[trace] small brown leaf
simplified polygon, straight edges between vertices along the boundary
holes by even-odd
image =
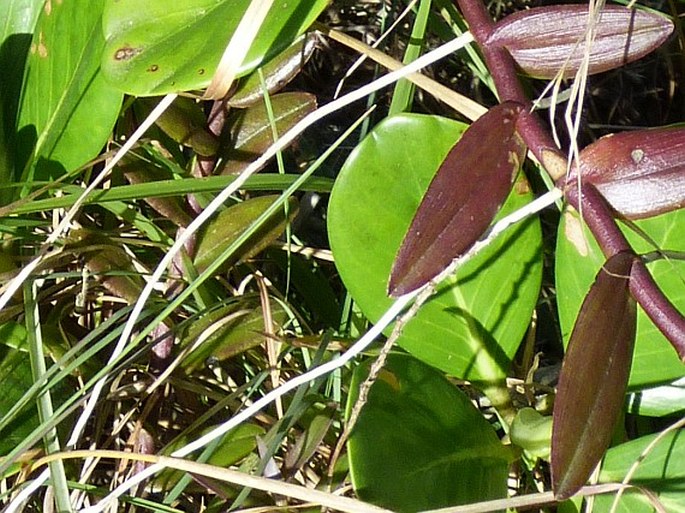
[[[624,132],[603,137],[581,151],[580,158],[580,171],[583,182],[593,183],[614,209],[626,218],[637,219],[649,217],[681,208],[685,205],[685,127],[666,127],[655,129]],[[572,187],[578,175],[575,170],[569,174],[568,182]]]
[[[271,206],[278,196],[262,196],[247,200],[232,206],[221,212],[214,218],[208,222],[198,234],[194,264],[198,271],[202,271],[219,258],[225,250],[231,246],[251,225],[262,214]],[[263,223],[258,231],[250,236],[240,248],[223,264],[222,270],[240,261],[245,261],[263,250],[283,233],[287,222],[293,220],[298,210],[298,204],[296,199],[291,197],[288,203],[288,220],[285,217],[283,208],[273,214]]]
[[[585,50],[585,33],[590,18],[587,5],[557,5],[520,11],[505,18],[496,25],[486,44],[506,47],[516,62],[525,73],[536,78],[552,79],[563,67],[563,77],[568,78],[574,76],[581,64]],[[649,12],[631,9],[621,6],[605,6],[602,11],[590,53],[589,75],[617,68],[644,56],[660,46],[673,31],[673,24],[665,17]]]
[[[210,156],[215,155],[219,147],[219,141],[207,128],[207,120],[199,104],[189,98],[179,97],[165,110],[155,122],[163,132],[180,144],[190,147],[198,154],[204,156]],[[149,111],[153,110],[156,101],[148,99],[137,100]]]
[[[506,102],[491,109],[483,116],[474,122],[450,151],[432,181],[418,209],[396,257],[391,274],[388,290],[391,296],[401,296],[423,285],[447,267],[453,259],[467,251],[486,230],[507,196],[526,153],[526,147],[516,131],[516,121],[523,108],[519,103]]]
[[[104,287],[111,293],[133,304],[137,301],[146,283],[140,274],[136,271],[131,258],[120,244],[116,243],[106,236],[82,227],[71,232],[67,246],[81,254],[85,261],[85,265],[90,272],[98,277]]]
[[[314,34],[310,33],[301,36],[289,47],[276,57],[264,65],[261,69],[267,91],[272,95],[280,90],[296,76],[311,56],[316,46],[317,38]],[[263,100],[262,84],[258,73],[255,72],[242,80],[236,91],[227,101],[228,105],[235,108],[245,108]]]
[[[227,127],[231,141],[228,148],[224,150],[222,155],[226,161],[225,166],[221,169],[221,174],[238,174],[265,151],[273,142],[273,135],[272,126],[265,106],[262,102],[245,109],[232,111],[227,121]],[[307,93],[297,92],[287,92],[271,96],[271,102],[277,133],[283,134],[308,114],[314,111],[317,105],[315,96]]]
[[[552,451],[552,485],[557,499],[565,499],[577,492],[585,483],[608,447],[622,407],[630,370],[636,327],[636,305],[629,292],[629,275],[636,255],[623,251],[611,257],[600,271],[582,305],[572,333],[560,376],[553,416]]]

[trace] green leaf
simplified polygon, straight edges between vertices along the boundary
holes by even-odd
[[[262,154],[274,143],[271,123],[264,101],[242,110],[234,110],[227,120],[230,144],[223,153],[226,162],[221,170],[221,174],[238,174]],[[276,130],[279,135],[285,133],[304,117],[316,109],[316,96],[306,93],[293,92],[277,94],[271,97],[271,102]]]
[[[171,3],[164,0],[107,0],[103,21],[107,45],[102,57],[103,70],[111,84],[127,93],[138,96],[156,95],[204,88],[209,84],[226,47],[251,0],[185,0]],[[305,31],[328,4],[328,0],[290,0],[275,3],[238,71],[240,76],[245,75],[290,45],[297,36]]]
[[[262,66],[259,70],[262,72],[267,92],[272,95],[279,91],[293,79],[311,56],[316,46],[317,38],[314,34],[307,34],[299,37],[296,41],[277,56]],[[264,90],[258,73],[252,73],[241,81],[238,87],[228,100],[228,105],[235,108],[246,108],[262,100]]]
[[[23,177],[28,182],[34,175],[40,180],[61,175],[84,164],[97,155],[107,140],[119,113],[123,96],[106,83],[99,71],[100,54],[104,45],[101,26],[101,17],[104,0],[75,0],[67,2],[47,2],[38,19],[28,59],[18,119],[20,165],[25,166]]]
[[[465,395],[435,370],[406,355],[391,355],[370,392],[367,401],[348,442],[348,453],[352,482],[356,493],[361,499],[400,512],[412,512],[505,497],[507,493],[506,481],[511,453],[499,441],[493,429]],[[347,416],[357,398],[359,385],[368,374],[369,361],[355,370],[347,406]]]
[[[227,433],[217,445],[214,451],[206,461],[206,463],[225,468],[237,463],[254,451],[257,446],[257,437],[264,435],[264,429],[254,424],[243,423]],[[216,428],[218,426],[208,426],[199,433],[185,433],[176,439],[163,450],[163,454],[169,454]],[[155,478],[155,484],[165,490],[169,490],[183,477],[184,472],[166,469]]]
[[[629,291],[630,271],[636,258],[634,254],[626,252],[613,255],[602,267],[583,303],[573,330],[560,375],[554,407],[552,441],[552,483],[556,498],[565,499],[576,493],[588,479],[609,445],[623,406],[634,343],[636,326],[636,304]]]
[[[655,493],[656,498],[668,512],[685,511],[685,459],[681,457],[685,450],[685,435],[681,429],[667,434],[640,463],[637,471],[629,483]],[[632,465],[639,460],[649,444],[653,442],[657,435],[649,435],[609,449],[604,460],[599,478],[600,482],[621,482]],[[625,491],[616,513],[650,513],[655,512],[648,499],[639,489],[630,489]],[[614,499],[613,495],[595,497],[595,512],[607,512]]]
[[[552,416],[544,416],[534,409],[529,407],[525,407],[518,411],[510,427],[509,435],[512,443],[522,448],[535,458],[540,458],[549,461],[551,436],[552,432]]]
[[[637,415],[657,417],[671,415],[685,411],[685,379],[681,378],[669,384],[645,389],[641,390],[629,395],[627,412]]]
[[[604,260],[603,255],[589,230],[580,221],[578,213],[570,208],[564,212],[558,232],[556,258],[557,303],[563,338],[567,342],[581,304]],[[638,309],[636,342],[629,382],[630,390],[670,381],[685,375],[685,368],[670,344],[642,310]],[[685,209],[634,222],[637,226],[649,235],[661,250],[685,251]],[[653,261],[647,265],[657,283],[674,305],[681,311],[685,311],[685,262],[674,259]],[[654,252],[655,248],[632,230],[623,225],[622,229],[637,254]]]
[[[189,354],[183,361],[181,365],[185,372],[189,374],[206,366],[206,361],[211,358],[217,361],[222,362],[264,342],[265,338],[264,316],[259,298],[241,296],[240,299],[206,314],[191,324],[187,332],[181,339],[180,346],[185,347],[192,345],[202,338],[202,343]],[[271,301],[271,313],[276,330],[280,327],[284,326],[289,317],[280,302]]]
[[[0,183],[7,184],[13,181],[15,172],[14,165],[14,150],[15,124],[26,60],[29,51],[33,30],[44,0],[5,0],[0,3],[0,57],[0,69],[2,69],[2,80],[0,80]],[[7,190],[1,190],[0,195],[0,204],[6,204],[11,197],[11,193]]]
[[[328,215],[330,240],[337,267],[347,288],[366,316],[374,323],[392,302],[386,295],[387,281],[397,251],[422,198],[439,166],[466,126],[443,117],[403,114],[389,118],[377,126],[352,153],[340,173],[331,196]],[[502,379],[527,327],[538,296],[541,276],[541,236],[537,219],[530,219],[502,234],[487,248],[457,271],[456,277],[447,280],[405,328],[398,344],[418,358],[455,376],[476,381],[496,381]],[[502,216],[528,203],[531,197],[524,182],[519,181],[500,212]]]
[[[32,385],[31,365],[25,351],[3,348],[0,352],[0,376],[2,380],[4,393],[0,394],[0,417],[4,416],[15,404],[21,400],[22,396]],[[34,406],[27,408],[0,432],[0,455],[6,455],[39,425],[38,413]]]
[[[204,270],[220,256],[226,248],[233,244],[262,213],[267,210],[278,196],[263,196],[250,199],[227,208],[207,223],[199,233],[195,253],[194,264],[198,271]],[[282,210],[269,218],[263,225],[258,232],[248,239],[228,261],[223,264],[224,268],[234,263],[248,259],[260,252],[282,234],[287,221]],[[297,212],[297,201],[291,197],[288,204],[288,219],[292,220]]]

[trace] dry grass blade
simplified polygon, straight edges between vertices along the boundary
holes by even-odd
[[[272,479],[246,474],[242,472],[177,458],[119,451],[95,450],[91,451],[73,451],[66,453],[56,453],[40,460],[34,464],[34,469],[52,461],[68,459],[102,458],[120,460],[124,459],[156,464],[164,468],[171,468],[241,486],[257,489],[303,501],[318,504],[337,511],[352,513],[390,513],[388,510],[353,499],[311,489],[301,486]],[[81,511],[87,511],[92,508],[86,508]]]
[[[238,70],[275,0],[253,0],[248,7],[226,48],[211,82],[204,95],[203,99],[221,99],[227,94],[236,76]]]

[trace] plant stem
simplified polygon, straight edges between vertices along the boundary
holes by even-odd
[[[489,47],[487,40],[495,26],[481,0],[456,0],[487,62],[500,96],[500,101],[515,101],[525,105],[530,105],[518,79],[513,60],[505,49]],[[642,260],[636,259],[631,271],[630,292],[657,327],[671,343],[681,359],[685,362],[685,318],[665,296],[649,272]],[[583,184],[581,193],[575,184],[566,184],[565,193],[568,203],[583,213],[583,217],[607,259],[620,251],[633,251],[614,219],[614,214],[600,193],[590,184]],[[542,124],[537,114],[523,112],[517,124],[517,129],[532,152],[555,180],[560,188],[564,188],[565,177],[563,171],[567,166],[567,160],[557,149],[549,132]]]
[[[34,280],[28,280],[23,286],[28,344],[31,367],[34,382],[41,380],[47,371],[43,349],[42,333],[38,305],[36,301],[37,289]],[[54,489],[57,508],[60,513],[73,512],[69,498],[69,490],[64,466],[62,460],[56,460],[49,464],[50,475]],[[44,423],[51,419],[54,413],[49,390],[46,390],[37,397],[37,404],[40,422]],[[60,451],[60,445],[57,430],[54,426],[44,436],[45,450],[47,454],[55,453]]]
[[[487,45],[487,40],[494,27],[494,23],[481,0],[457,0],[458,4],[474,38],[481,50],[492,75],[499,97],[500,102],[513,101],[526,106],[526,110],[521,114],[516,127],[530,149],[543,166],[552,176],[556,180],[564,176],[566,167],[558,163],[566,160],[557,148],[549,132],[537,114],[530,112],[532,104],[526,95],[518,79],[514,61],[504,48]]]

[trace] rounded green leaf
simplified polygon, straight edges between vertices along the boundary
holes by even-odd
[[[356,493],[361,499],[400,512],[412,512],[505,497],[510,453],[500,442],[493,429],[473,405],[468,397],[433,369],[406,355],[391,355],[370,391],[367,401],[348,442],[348,453],[352,482]],[[347,410],[348,415],[357,397],[359,385],[367,377],[369,365],[361,365],[354,373]]]
[[[621,482],[634,463],[640,461],[638,468],[629,484],[639,487],[625,490],[616,513],[651,513],[656,511],[646,492],[653,494],[652,498],[658,500],[666,512],[676,512],[685,511],[685,494],[683,494],[683,483],[685,483],[685,459],[680,456],[685,450],[685,433],[679,429],[668,434],[660,441],[644,456],[645,451],[658,435],[645,436],[609,449],[603,463],[599,478],[601,483]],[[596,496],[593,511],[599,513],[609,511],[614,499],[614,494]]]
[[[392,302],[386,294],[390,270],[402,240],[429,184],[445,156],[467,126],[441,117],[410,114],[401,114],[387,119],[376,127],[352,153],[343,167],[332,192],[328,214],[330,242],[339,272],[350,293],[370,320],[374,323]],[[455,277],[447,280],[405,328],[398,344],[418,358],[455,376],[476,381],[497,381],[503,377],[527,327],[538,296],[541,276],[541,236],[537,219],[529,219],[521,224],[511,227],[482,252],[458,270]],[[524,182],[518,182],[499,214],[510,212],[530,202],[530,195]]]
[[[107,0],[103,23],[107,45],[102,57],[103,71],[112,84],[127,93],[140,96],[153,95],[204,88],[209,84],[226,47],[251,0],[185,0],[174,2],[163,0]],[[297,36],[306,30],[326,6],[328,0],[288,0],[275,2],[239,70],[239,75],[245,75],[292,43]]]
[[[605,259],[591,233],[584,224],[575,210],[568,209],[564,212],[558,233],[556,259],[557,304],[564,343],[567,343],[581,304]],[[646,387],[652,384],[663,383],[685,375],[685,368],[670,344],[642,310],[638,307],[637,332],[632,365],[628,386],[633,389]],[[685,211],[681,210],[634,222],[663,250],[674,251],[685,251]],[[662,260],[650,262],[647,267],[666,295],[680,311],[685,311],[685,262],[678,259]],[[621,226],[636,253],[652,253],[656,248],[629,228]]]

